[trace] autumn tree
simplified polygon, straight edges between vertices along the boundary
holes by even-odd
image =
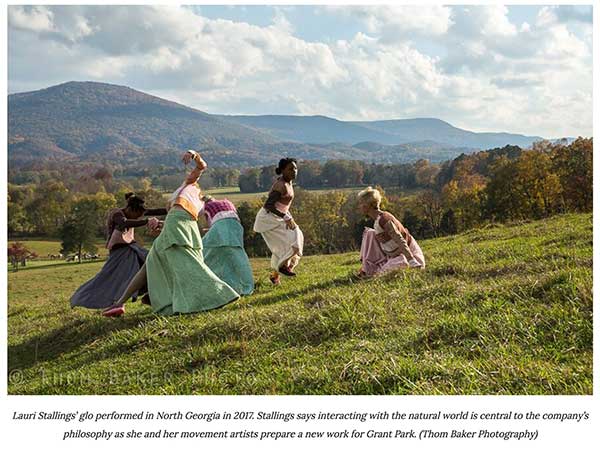
[[[76,252],[79,258],[80,263],[82,259],[82,251],[96,252],[97,249],[95,243],[99,232],[103,229],[107,212],[115,206],[115,201],[113,196],[103,193],[99,193],[95,195],[87,195],[82,197],[73,203],[69,216],[61,228],[60,236],[62,241],[61,253],[65,254]]]
[[[19,265],[26,266],[26,260],[32,258],[36,258],[37,254],[29,249],[25,247],[25,245],[19,242],[15,242],[8,246],[8,257],[14,270],[18,272]]]
[[[564,202],[566,206],[569,210],[580,211],[591,211],[593,204],[593,139],[590,138],[586,139],[580,137],[569,145],[561,145],[556,147],[551,155],[553,168],[559,178],[562,189]]]
[[[33,200],[25,208],[28,217],[34,228],[35,232],[42,235],[51,236],[57,235],[67,216],[72,198],[71,194],[61,181],[52,181],[48,183],[40,185],[35,191]]]
[[[521,196],[524,202],[524,209],[521,215],[525,217],[539,218],[548,216],[556,210],[559,204],[561,197],[562,189],[558,175],[552,171],[552,161],[549,153],[533,150],[523,152],[520,157],[516,160],[516,178],[513,188],[517,190]]]
[[[441,226],[441,222],[444,212],[441,195],[436,191],[432,189],[429,189],[418,196],[418,203],[420,207],[422,216],[424,217],[434,236],[438,236]]]
[[[250,168],[241,173],[238,181],[239,185],[240,191],[244,193],[251,193],[260,191],[260,178],[261,170],[256,168]]]

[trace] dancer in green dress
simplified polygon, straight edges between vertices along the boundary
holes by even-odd
[[[225,199],[216,200],[209,196],[203,196],[205,204],[203,211],[209,226],[209,231],[203,238],[203,243],[205,262],[213,272],[241,295],[250,295],[254,288],[253,274],[249,260],[244,248],[244,231],[235,207],[229,200]]]
[[[204,160],[194,151],[188,151],[183,156],[184,163],[195,162],[197,166],[187,177],[183,184],[174,192],[169,201],[169,211],[160,234],[155,240],[149,253],[144,267],[137,273],[120,299],[104,311],[104,316],[118,316],[124,312],[123,305],[135,291],[147,283],[151,306],[156,313],[163,315],[198,312],[220,307],[238,298],[239,294],[210,270],[204,261],[202,250],[203,246],[197,223],[198,215],[203,207],[197,180],[206,167]]]

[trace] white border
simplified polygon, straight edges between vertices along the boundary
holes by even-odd
[[[518,447],[591,446],[591,441],[599,441],[598,420],[599,405],[595,375],[594,396],[337,396],[178,396],[174,397],[142,396],[131,397],[65,396],[42,397],[34,396],[6,396],[7,346],[1,345],[2,374],[1,389],[7,447],[39,444],[45,446],[80,447],[88,442],[78,440],[63,443],[55,436],[72,425],[59,421],[18,422],[11,419],[13,411],[57,410],[134,411],[141,409],[172,411],[253,410],[271,411],[279,409],[300,412],[324,410],[337,411],[354,409],[399,411],[438,410],[538,411],[591,412],[591,420],[580,424],[547,422],[542,425],[535,425],[519,422],[512,429],[539,428],[543,435],[534,443],[520,442]],[[377,446],[386,447],[514,447],[515,441],[489,440],[428,440],[424,441],[396,440],[299,440],[259,441],[242,439],[238,440],[205,440],[177,441],[178,446],[201,447],[205,444],[218,447],[272,447],[284,444],[290,447],[303,447],[307,444],[322,446],[339,442],[349,447]],[[170,430],[186,429],[207,430],[250,428],[249,422],[228,422],[214,423],[177,421],[168,425]],[[314,431],[321,427],[330,430],[345,428],[365,429],[370,428],[384,430],[390,423],[339,422],[310,426]],[[122,422],[107,426],[113,430],[155,430],[162,427],[159,422]],[[278,4],[282,5],[307,4],[363,4],[372,2],[350,0],[342,2],[282,2],[244,1],[249,5]],[[303,426],[283,423],[274,427],[270,422],[253,423],[255,429],[298,430]],[[472,423],[446,422],[430,426],[436,430],[475,427]],[[98,1],[62,1],[54,2],[32,2],[14,1],[10,4],[98,4]],[[6,156],[7,129],[7,101],[2,103],[2,136]],[[3,341],[7,342],[6,294],[2,294],[3,318],[1,328]],[[171,442],[162,439],[137,441],[145,447],[163,447]],[[552,2],[536,1],[512,1],[500,3],[507,5],[546,5]],[[2,157],[1,183],[2,195],[6,195],[6,157]],[[390,427],[397,428],[420,427],[428,422],[397,422]],[[6,33],[2,33],[2,60],[7,62]],[[138,445],[135,440],[124,440],[120,443],[110,442],[113,447]],[[126,1],[126,5],[163,4],[167,2],[138,1]],[[594,58],[594,88],[598,88],[598,58]],[[7,7],[3,2],[1,21],[3,27],[7,27]],[[6,236],[6,206],[1,211],[0,219]],[[505,423],[491,423],[485,427],[509,430]],[[594,24],[600,23],[600,6],[594,7]],[[594,95],[594,116],[598,118],[598,97]],[[594,244],[598,231],[598,218],[594,215]],[[6,276],[2,276],[0,290],[7,292]],[[594,4],[589,1],[571,1],[559,4]],[[600,161],[597,156],[594,161],[594,172],[598,173]],[[442,3],[450,5],[471,3],[451,0]],[[600,48],[596,31],[593,38],[595,50]],[[0,249],[6,254],[6,237],[3,237]],[[598,192],[595,187],[594,207],[598,210]],[[4,92],[7,92],[7,71],[3,79]],[[240,4],[234,1],[219,1],[218,4]],[[2,258],[2,268],[6,274],[6,258]],[[594,121],[594,134],[598,134],[598,123]],[[598,342],[598,331],[594,328],[594,340]],[[599,260],[594,250],[594,268]],[[594,361],[599,350],[594,346]],[[477,4],[499,4],[490,1]],[[85,423],[86,428],[94,428],[92,424]],[[407,4],[418,2],[401,2]]]

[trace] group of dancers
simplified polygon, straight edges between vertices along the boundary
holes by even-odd
[[[218,200],[203,194],[197,180],[208,166],[197,151],[189,150],[183,154],[182,160],[186,165],[194,161],[195,166],[178,189],[174,191],[164,209],[147,209],[142,198],[132,193],[126,195],[127,206],[109,211],[107,222],[107,239],[108,259],[99,273],[77,289],[71,299],[71,305],[103,310],[103,315],[109,317],[119,316],[125,313],[125,303],[130,299],[149,305],[156,314],[167,315],[205,311],[221,307],[253,292],[254,286],[252,271],[243,243],[243,230],[235,206],[227,199]],[[280,159],[276,171],[278,177],[269,192],[267,200],[257,214],[253,229],[262,235],[272,255],[270,281],[276,285],[281,283],[281,275],[293,277],[303,252],[304,238],[302,231],[291,215],[290,209],[294,196],[293,182],[298,174],[297,160],[291,158]],[[370,187],[358,193],[359,211],[374,220],[374,228],[365,228],[362,239],[360,255],[362,264],[358,277],[369,277],[400,268],[424,268],[425,260],[419,244],[392,213],[380,211],[381,195],[379,191]],[[134,229],[145,225],[156,237],[149,252],[135,242]],[[202,238],[198,226],[198,219],[203,214],[209,227],[207,232]]]

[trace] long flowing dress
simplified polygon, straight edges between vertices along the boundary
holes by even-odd
[[[238,298],[239,294],[213,272],[205,263],[202,250],[203,246],[197,222],[198,214],[203,206],[198,198],[200,188],[195,184],[182,185],[173,195],[172,204],[178,204],[186,210],[171,208],[167,216],[160,234],[155,240],[146,260],[148,288],[152,308],[157,314],[168,315],[205,311],[223,306]]]
[[[131,280],[145,262],[148,251],[136,243],[134,237],[134,226],[124,227],[128,221],[122,209],[114,209],[109,212],[107,220],[107,233],[108,239],[106,245],[109,251],[109,256],[102,268],[96,275],[78,288],[70,299],[71,307],[83,307],[93,309],[102,309],[109,306],[122,295]],[[166,209],[153,209],[145,211],[145,215],[166,215]],[[144,222],[133,220],[135,226],[142,226]],[[145,292],[141,291],[134,294],[134,298]]]
[[[204,256],[207,266],[220,278],[241,295],[250,295],[254,289],[254,283],[252,271],[248,257],[244,249],[243,236],[243,228],[239,220],[235,206],[229,200],[215,200],[205,203],[204,212],[210,228],[207,234],[202,238]]]
[[[388,234],[385,223],[391,221],[394,223],[394,227],[402,236],[414,258],[420,263],[423,269],[425,266],[425,258],[421,249],[416,240],[402,224],[391,214],[384,212],[375,221],[374,228],[370,228],[366,227],[363,232],[360,252],[362,264],[361,271],[370,276],[384,273],[398,269],[410,267],[408,261],[405,255],[401,254],[400,247]],[[375,238],[379,234],[384,234],[387,238],[387,242],[381,243]]]
[[[287,228],[285,218],[277,215],[263,207],[257,214],[253,228],[255,232],[260,233],[272,254],[271,259],[271,266],[274,270],[278,270],[285,264],[289,262],[289,270],[293,269],[298,263],[303,251],[304,241],[304,237],[299,225],[292,230]],[[284,192],[279,201],[275,203],[275,208],[282,214],[289,215],[289,209],[294,197],[293,187],[288,183],[284,182],[282,178],[279,178],[272,187],[270,193],[276,189]]]

